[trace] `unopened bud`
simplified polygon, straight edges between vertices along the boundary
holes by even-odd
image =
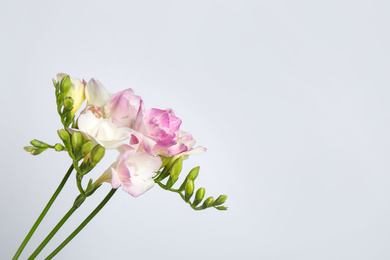
[[[66,110],[71,110],[73,107],[74,102],[72,98],[70,97],[65,97],[63,100],[63,104]]]
[[[60,129],[59,131],[58,129],[58,134],[59,136],[64,142],[69,140],[70,137],[68,132],[64,129]]]
[[[85,141],[82,145],[81,149],[82,153],[83,156],[87,155],[92,149],[93,148],[93,144],[92,141],[88,140],[86,141]]]
[[[182,169],[182,165],[183,159],[182,157],[178,157],[180,158],[176,159],[172,166],[170,173],[170,175],[173,180],[177,180]]]
[[[64,150],[64,146],[62,146],[62,145],[58,143],[54,145],[54,147],[55,151],[60,152],[58,151],[63,151]]]
[[[37,149],[35,147],[31,146],[27,146],[22,149],[26,150],[24,151],[31,152],[35,149]]]
[[[35,139],[31,141],[30,144],[34,146],[34,147],[41,148],[48,148],[49,145],[41,141]]]
[[[227,195],[220,195],[215,201],[213,204],[213,206],[218,206],[222,204],[226,201],[227,197]]]
[[[65,93],[65,94],[69,91],[71,87],[71,83],[69,75],[66,75],[62,80],[60,85],[61,87],[61,92]]]
[[[163,157],[162,160],[162,164],[160,168],[160,169],[163,168],[168,165],[168,164],[172,159],[172,157]]]
[[[192,204],[193,206],[197,206],[203,199],[205,195],[205,190],[202,186],[202,188],[199,188],[196,193],[195,196],[194,202]]]
[[[194,168],[190,171],[190,172],[187,177],[188,180],[195,180],[197,177],[199,173],[199,169],[200,167],[198,166]]]
[[[76,150],[77,150],[82,147],[83,141],[83,137],[81,133],[79,132],[73,132],[72,135],[71,139],[72,143],[72,147]]]
[[[208,197],[210,198],[207,198],[204,202],[202,206],[203,209],[205,209],[211,206],[212,206],[213,202],[214,202],[214,198],[212,197]]]
[[[185,200],[186,202],[189,201],[189,200],[193,194],[194,188],[194,184],[193,180],[188,180],[185,187]]]
[[[48,148],[35,148],[33,149],[29,152],[33,155],[37,155],[41,153],[47,149]]]
[[[105,154],[105,150],[102,146],[98,145],[97,145],[92,149],[91,154],[91,165],[94,166],[98,163],[99,163],[102,158],[103,158]]]

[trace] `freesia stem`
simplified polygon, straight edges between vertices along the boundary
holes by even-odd
[[[28,259],[28,260],[32,260],[36,258],[36,257],[51,239],[57,232],[67,220],[74,212],[78,207],[74,206],[72,206],[72,207],[66,214],[59,222],[49,234],[45,239],[38,247]]]
[[[25,238],[20,246],[12,259],[13,260],[17,260],[27,244],[39,225],[47,213],[61,191],[68,179],[70,175],[74,168],[73,165],[71,165],[60,184],[43,210]]]
[[[75,230],[75,231],[64,240],[45,260],[47,260],[51,259],[77,235],[89,222],[105,205],[111,198],[113,196],[117,189],[111,189],[111,190],[106,196],[103,200],[94,210]]]

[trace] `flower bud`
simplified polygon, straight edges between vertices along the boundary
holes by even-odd
[[[31,146],[27,146],[23,148],[24,150],[31,153],[34,149],[35,151],[35,147]]]
[[[202,188],[199,188],[196,193],[195,196],[194,202],[192,204],[193,206],[197,206],[203,199],[205,195],[205,190],[202,186]]]
[[[202,206],[202,209],[205,209],[211,206],[212,206],[213,202],[214,202],[214,198],[212,197],[208,197],[210,198],[207,198],[204,202]]]
[[[76,150],[80,149],[83,143],[83,137],[81,133],[79,132],[73,132],[71,138],[72,143],[72,147]]]
[[[91,159],[90,157],[91,162],[91,166],[96,166],[96,164],[100,162],[100,160],[104,157],[105,153],[105,150],[102,146],[98,145],[97,145],[92,149],[91,154]]]
[[[193,194],[194,188],[194,184],[193,180],[188,180],[185,187],[185,200],[187,203]]]
[[[187,177],[188,180],[195,180],[197,177],[199,172],[199,168],[201,167],[198,166],[194,168],[190,171],[190,172]]]
[[[65,97],[63,100],[63,104],[66,110],[71,110],[73,107],[74,102],[72,98],[70,97]]]
[[[88,140],[86,141],[82,144],[81,150],[82,152],[82,156],[84,156],[88,154],[92,149],[93,148],[93,144],[92,141]]]
[[[35,139],[31,141],[30,144],[34,146],[34,147],[41,148],[48,148],[49,145],[41,141]]]
[[[220,195],[215,201],[213,204],[213,206],[218,206],[222,204],[226,201],[227,197],[227,195]]]
[[[58,151],[63,151],[64,150],[64,146],[62,146],[62,145],[58,143],[54,145],[54,147],[55,151],[60,152]]]
[[[162,160],[162,164],[160,168],[160,169],[163,168],[168,165],[168,164],[172,159],[172,157],[163,157]]]
[[[29,152],[33,155],[37,155],[41,153],[47,149],[48,148],[43,148],[29,147],[25,147],[24,149]]]
[[[182,169],[182,165],[183,159],[182,157],[178,157],[180,158],[176,159],[172,166],[170,173],[170,177],[174,180],[176,181],[177,180]]]
[[[58,134],[59,136],[64,142],[69,140],[70,137],[68,132],[66,130],[62,129],[60,129],[59,131],[58,129]]]
[[[69,75],[65,75],[67,76],[63,77],[60,84],[61,88],[61,92],[67,93],[70,90],[71,86],[71,81]]]

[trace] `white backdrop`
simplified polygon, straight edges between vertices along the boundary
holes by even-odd
[[[229,211],[222,212],[210,209],[196,213],[177,196],[157,187],[136,199],[120,190],[98,216],[58,255],[56,259],[265,259],[269,260],[390,259],[390,190],[389,159],[390,155],[389,22],[389,1],[72,1],[4,1],[0,3],[0,52],[1,116],[0,249],[1,259],[10,259],[62,178],[71,163],[65,154],[49,151],[35,158],[21,149],[35,138],[54,143],[58,141],[56,130],[61,127],[56,111],[51,79],[60,71],[85,80],[96,76],[111,93],[130,87],[145,100],[147,107],[172,108],[183,121],[182,128],[192,133],[200,144],[209,150],[202,156],[194,156],[185,162],[185,172],[198,164],[202,167],[195,186],[205,186],[207,195],[227,194]],[[26,259],[71,205],[77,193],[73,176],[20,258]],[[106,194],[110,188],[108,184],[85,202],[38,258],[43,259],[81,222]],[[115,153],[110,153],[91,176],[95,179],[115,158]]]

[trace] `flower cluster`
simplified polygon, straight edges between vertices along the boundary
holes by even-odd
[[[199,172],[199,167],[193,168],[188,174],[179,188],[172,188],[178,180],[182,169],[183,160],[190,155],[203,153],[206,149],[202,147],[194,147],[195,141],[191,134],[180,129],[182,121],[177,117],[172,109],[146,109],[142,98],[134,93],[130,88],[111,95],[98,80],[93,78],[87,82],[83,80],[73,79],[68,75],[59,73],[53,82],[56,98],[57,110],[64,128],[58,130],[58,134],[62,142],[51,145],[35,139],[30,142],[31,146],[23,147],[33,155],[37,155],[48,149],[53,149],[58,152],[66,151],[71,159],[72,163],[58,187],[16,252],[13,259],[17,260],[35,231],[61,191],[74,169],[76,182],[79,193],[70,209],[36,249],[28,259],[32,260],[36,258],[51,239],[75,211],[105,182],[110,183],[112,187],[110,191],[100,203],[76,229],[45,259],[51,259],[76,236],[103,207],[120,187],[135,198],[151,188],[156,183],[162,188],[179,194],[181,198],[195,210],[203,210],[209,208],[214,208],[218,210],[227,210],[223,203],[227,200],[227,195],[221,195],[214,200],[212,196],[205,198],[205,188],[201,187],[195,191],[194,182]],[[84,178],[103,158],[107,149],[116,150],[119,154],[115,162],[94,182],[91,178],[85,188],[82,183]],[[86,106],[76,115],[86,99]]]
[[[77,127],[69,128],[70,133],[79,131],[85,139],[91,140],[94,145],[98,144],[107,149],[115,149],[120,153],[117,159],[103,175],[100,180],[110,182],[113,188],[117,188],[121,186],[124,191],[135,197],[139,196],[155,185],[153,178],[162,165],[162,157],[187,156],[191,154],[202,154],[206,149],[202,147],[194,147],[195,141],[190,133],[185,132],[180,129],[182,121],[177,117],[172,109],[160,109],[154,108],[146,109],[142,98],[134,93],[131,88],[124,90],[112,95],[106,89],[97,79],[93,78],[87,82],[76,79],[70,79],[72,86],[68,94],[74,101],[72,113],[80,107],[86,97],[86,106],[81,112],[76,122]],[[60,83],[65,74],[58,74],[57,78]]]

